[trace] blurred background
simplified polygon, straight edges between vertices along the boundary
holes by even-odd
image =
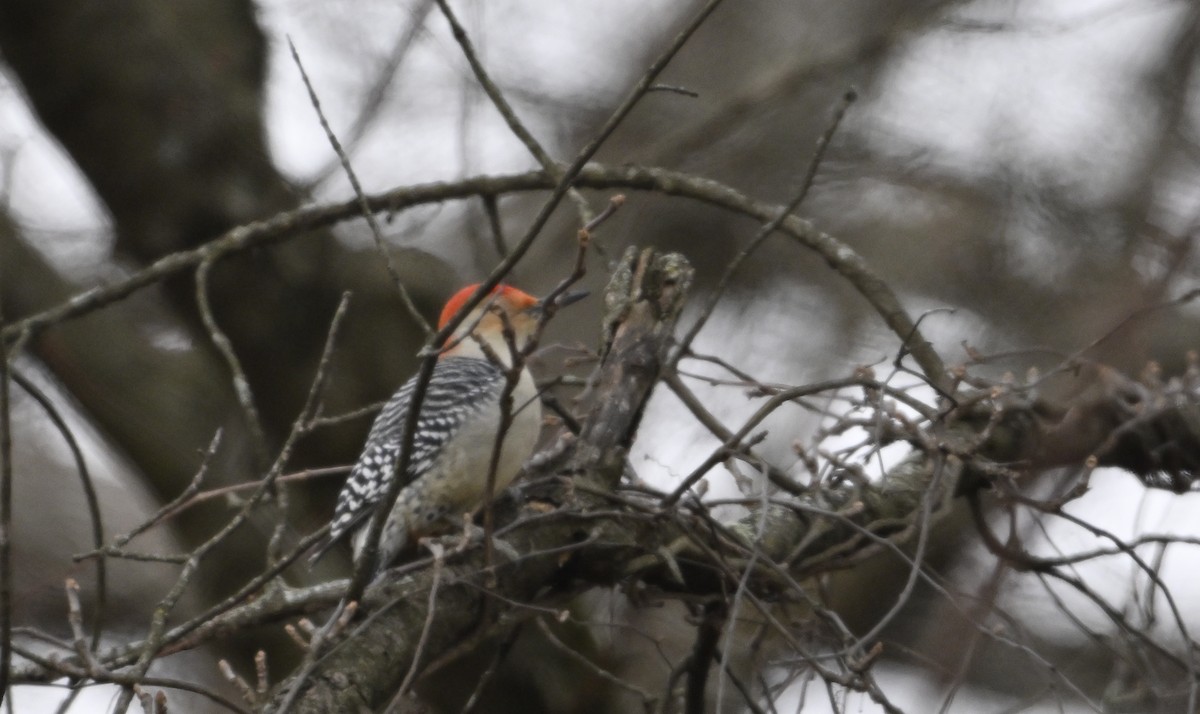
[[[1131,373],[1179,374],[1200,333],[1192,304],[1128,316],[1196,286],[1200,108],[1195,75],[1199,6],[1182,0],[736,0],[720,7],[661,76],[687,92],[650,92],[595,159],[603,163],[663,166],[715,179],[760,200],[785,204],[799,192],[814,146],[849,88],[858,90],[799,213],[861,252],[917,316],[948,364],[968,360],[963,345],[997,358],[979,372],[991,377],[1053,367],[1077,352]],[[352,196],[287,49],[291,38],[366,191],[536,167],[483,94],[433,1],[154,0],[2,0],[0,24],[0,301],[10,323],[253,220],[303,205]],[[205,485],[237,484],[262,472],[223,363],[199,321],[193,278],[186,274],[39,335],[15,363],[67,414],[97,480],[107,535],[126,532],[188,485],[217,429],[224,435]],[[1119,647],[1101,647],[1115,627],[1094,604],[1029,576],[998,569],[963,521],[941,533],[928,563],[948,584],[942,593],[919,589],[885,633],[880,685],[905,711],[1089,711],[1110,687],[1141,692],[1122,699],[1130,711],[1183,711],[1179,678],[1134,687]],[[341,414],[384,398],[413,370],[422,335],[405,312],[361,220],[222,260],[212,271],[212,309],[246,369],[271,449],[281,444],[304,401],[338,297],[352,290],[351,309],[334,363],[325,413]],[[700,4],[683,0],[466,0],[452,3],[493,77],[531,130],[559,161],[572,158]],[[817,258],[780,236],[770,240],[745,264],[695,346],[767,382],[801,384],[891,362],[899,345],[864,300]],[[65,634],[63,577],[78,576],[86,599],[95,592],[90,567],[69,557],[92,546],[71,454],[41,409],[15,388],[17,623]],[[385,235],[402,279],[429,318],[457,286],[484,277],[500,258],[485,203],[478,199],[412,208],[386,217]],[[632,193],[623,209],[599,231],[584,283],[597,292],[626,244],[681,250],[695,264],[701,296],[757,231],[754,222],[691,201]],[[578,646],[615,673],[657,685],[693,640],[679,612],[636,612],[618,597],[599,594],[586,610],[597,623]],[[1126,540],[1144,532],[1196,537],[1195,496],[1148,492],[1127,474],[1099,471],[1071,513]],[[667,489],[718,445],[670,395],[654,399],[632,460],[640,478]],[[1115,556],[1080,565],[1078,574],[1170,651],[1180,651],[1180,622],[1160,619],[1131,558]],[[897,558],[880,557],[830,584],[836,611],[862,632],[894,605],[909,571]],[[172,566],[133,563],[114,574],[106,621],[110,638],[139,636],[175,575]],[[520,699],[545,711],[625,711],[623,693],[531,665],[511,677]],[[570,271],[578,216],[567,201],[510,281],[542,293]],[[265,519],[209,562],[183,611],[228,592],[264,566]],[[207,538],[237,503],[227,498],[190,511],[135,543],[140,550],[178,552]],[[290,468],[350,464],[370,422],[362,417],[305,438]],[[795,410],[774,416],[762,452],[789,467],[822,426],[822,416]],[[1188,627],[1200,627],[1195,546],[1176,545],[1160,571]],[[214,676],[217,655],[247,671],[255,648],[277,649],[280,674],[292,660],[277,631],[248,633],[178,669]],[[327,520],[339,480],[335,475],[289,486],[290,524],[299,535]],[[600,302],[596,299],[552,324],[549,340],[596,347]],[[712,412],[735,426],[758,406],[741,388],[694,384]],[[1057,520],[1028,536],[1047,553],[1095,547],[1096,535]],[[541,196],[499,198],[500,228],[510,244],[521,236]],[[834,710],[822,687],[788,686],[778,710]],[[979,634],[999,621],[1021,635],[1024,651]],[[21,690],[19,710],[62,699],[62,692]],[[877,711],[865,695],[843,693],[832,700],[850,711]],[[639,644],[615,635],[609,619],[653,634]],[[737,494],[734,480],[711,477],[712,495]],[[1050,492],[1064,477],[1049,473],[1028,488]],[[525,662],[540,662],[537,641],[521,641]],[[767,680],[790,667],[781,660],[763,669]],[[610,194],[584,192],[597,211]],[[345,572],[336,561],[315,577]],[[77,702],[80,712],[112,695]]]

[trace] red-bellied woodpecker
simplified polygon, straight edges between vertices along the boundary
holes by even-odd
[[[443,528],[478,506],[485,496],[488,474],[502,419],[502,397],[513,363],[514,349],[521,350],[535,331],[543,302],[516,288],[500,285],[465,318],[439,357],[422,400],[403,486],[389,513],[380,538],[378,568],[383,569],[418,537]],[[330,531],[309,562],[316,562],[334,543],[353,531],[354,559],[360,558],[370,516],[387,490],[401,453],[404,425],[416,380],[415,376],[403,385],[384,406],[372,426],[360,456],[339,495]],[[531,374],[522,366],[511,392],[511,416],[495,471],[495,492],[509,485],[533,450],[541,425],[541,405]],[[457,314],[478,287],[478,283],[461,289],[445,304],[438,327],[442,327]],[[559,301],[560,306],[581,294]]]

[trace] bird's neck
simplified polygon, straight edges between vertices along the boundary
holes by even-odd
[[[511,367],[513,360],[512,349],[502,333],[493,331],[481,332],[477,331],[459,340],[456,345],[442,353],[443,356],[455,356],[482,359],[491,361],[498,360],[505,367]],[[518,335],[516,342],[517,349],[521,348],[522,342]],[[488,351],[483,347],[481,343],[486,344]],[[488,350],[493,354],[489,355]]]

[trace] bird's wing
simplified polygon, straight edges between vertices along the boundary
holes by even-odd
[[[421,404],[408,465],[404,478],[406,485],[431,467],[445,444],[469,417],[491,402],[492,394],[502,389],[506,373],[498,366],[486,360],[460,357],[445,357],[436,365]],[[406,382],[385,405],[373,424],[362,452],[340,492],[328,535],[316,546],[309,562],[313,565],[339,540],[370,516],[374,506],[386,492],[400,455],[404,424],[416,381],[414,377]]]

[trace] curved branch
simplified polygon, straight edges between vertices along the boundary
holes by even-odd
[[[4,327],[0,337],[5,345],[38,333],[60,321],[86,314],[179,272],[224,255],[283,240],[361,216],[361,206],[356,198],[342,203],[301,208],[235,228],[198,248],[166,256],[120,282],[88,290],[57,306]],[[778,229],[818,254],[863,295],[916,359],[927,379],[945,393],[953,392],[944,364],[890,288],[855,250],[804,220],[793,216],[786,218]],[[703,177],[660,168],[633,166],[614,167],[590,163],[580,171],[573,184],[579,188],[643,190],[700,201],[765,223],[779,216],[781,207],[757,201],[731,187]],[[452,182],[439,182],[410,186],[365,197],[371,211],[389,213],[417,205],[469,198],[554,189],[556,182],[542,170],[516,174],[480,176]]]

